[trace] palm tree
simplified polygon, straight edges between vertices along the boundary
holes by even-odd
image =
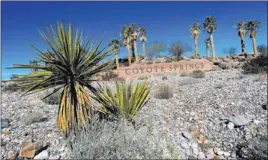
[[[205,30],[210,36],[211,45],[212,53],[212,63],[214,63],[215,59],[216,59],[214,46],[213,33],[217,28],[216,19],[212,16],[207,16],[204,21],[203,23],[203,27]]]
[[[131,42],[131,37],[129,36],[130,34],[130,28],[126,26],[123,26],[122,30],[121,31],[121,35],[123,43],[127,50],[128,54],[128,61],[130,67],[131,64],[131,56],[130,52]]]
[[[252,39],[254,54],[255,55],[259,54],[257,52],[256,37],[255,39],[256,35],[257,32],[256,31],[260,26],[260,22],[258,21],[248,21],[245,25],[245,29],[249,32],[250,36],[250,38]]]
[[[137,36],[138,38],[137,28],[136,24],[133,23],[129,26],[130,30],[132,46],[134,52],[135,58],[136,63],[139,63],[139,58],[137,52]]]
[[[209,50],[211,47],[211,42],[210,38],[206,38],[205,40],[206,48],[206,56],[208,59],[209,55]]]
[[[110,61],[102,62],[106,57],[110,55],[110,48],[100,49],[101,40],[95,47],[87,42],[84,42],[82,35],[78,30],[74,34],[70,24],[65,30],[62,23],[58,23],[56,32],[55,33],[52,27],[48,31],[49,39],[42,31],[40,34],[47,44],[49,48],[45,53],[36,48],[38,52],[38,58],[41,62],[38,66],[26,65],[15,65],[10,68],[23,68],[30,69],[35,68],[40,70],[36,72],[21,76],[13,80],[18,82],[21,87],[27,88],[26,94],[30,94],[49,89],[54,88],[53,92],[45,97],[46,98],[58,92],[61,92],[61,98],[58,111],[57,124],[60,130],[68,136],[71,130],[77,131],[84,128],[86,124],[90,119],[93,113],[92,102],[92,94],[89,93],[88,90],[97,95],[96,89],[90,83],[94,81],[93,77],[101,72],[104,72],[112,68]],[[52,68],[44,64],[49,64]],[[84,50],[86,54],[83,53]]]
[[[140,36],[140,40],[142,43],[142,49],[143,51],[142,56],[145,57],[146,56],[145,45],[146,40],[147,42],[146,34],[147,32],[145,28],[140,28],[139,30]]]
[[[39,70],[36,68],[38,64],[37,60],[31,60],[30,59],[29,64],[33,66],[33,68],[31,68],[31,72],[36,72]]]
[[[246,34],[246,32],[245,25],[243,21],[239,21],[239,23],[238,21],[235,27],[238,31],[238,36],[240,37],[241,41],[241,52],[243,56],[245,52],[245,45],[244,38]]]
[[[198,39],[200,32],[200,28],[199,24],[195,23],[194,22],[192,26],[191,24],[190,31],[192,36],[194,40],[194,44],[195,52],[194,57],[197,58],[198,56]]]
[[[119,68],[119,64],[118,57],[119,49],[121,46],[121,44],[119,40],[117,39],[112,39],[110,43],[109,44],[110,48],[111,46],[112,52],[113,52],[115,56],[117,69]]]

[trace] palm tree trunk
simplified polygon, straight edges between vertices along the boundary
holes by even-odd
[[[244,37],[241,37],[241,50],[243,56],[245,53],[245,48]]]
[[[115,55],[117,70],[120,66],[119,65],[118,54]]]
[[[145,41],[142,41],[142,44],[143,54],[142,54],[144,58],[146,56],[145,45]]]
[[[252,41],[253,45],[254,55],[258,56],[256,55],[258,55],[256,44],[256,40],[255,37],[252,37]]]
[[[139,58],[137,52],[137,46],[136,41],[132,42],[134,43],[134,47],[135,59],[136,63],[139,63]]]
[[[210,34],[211,43],[212,55],[212,63],[214,63],[216,59],[214,45],[213,34]]]
[[[208,59],[209,55],[209,49],[210,48],[206,47],[206,56]]]
[[[130,49],[130,45],[125,46],[127,47],[128,55],[128,61],[130,67],[131,64],[131,58]]]
[[[198,56],[198,42],[196,37],[194,40],[194,44],[195,52],[194,57],[197,58]]]

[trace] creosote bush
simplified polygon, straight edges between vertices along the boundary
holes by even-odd
[[[2,90],[4,92],[16,92],[20,90],[20,89],[17,83],[5,83],[7,84],[3,85]]]
[[[160,84],[160,86],[158,86],[158,88],[155,93],[154,95],[156,99],[168,99],[173,97],[173,93],[172,88],[168,87],[170,86],[166,84]]]
[[[101,76],[103,81],[109,81],[109,80],[118,78],[118,74],[113,72],[114,71],[109,71],[105,73]]]
[[[148,76],[141,76],[137,78],[139,79],[137,80],[148,80]]]
[[[142,126],[136,129],[130,122],[121,120],[117,122],[108,122],[105,120],[100,121],[98,118],[93,118],[91,122],[87,127],[87,131],[79,133],[76,137],[75,141],[71,138],[68,139],[73,149],[69,154],[68,158],[73,159],[180,159],[179,150],[177,146],[174,141],[170,138],[161,136],[160,132],[158,132],[156,126],[152,120],[147,120],[150,122],[146,122],[146,126]]]
[[[267,72],[268,66],[268,56],[259,55],[258,57],[252,59],[248,62],[245,62],[243,66],[242,65],[243,73],[246,74],[256,74],[260,73]]]
[[[199,80],[198,80],[194,78],[189,77],[189,78],[184,79],[180,81],[179,82],[179,86],[190,85],[199,83]]]
[[[51,105],[56,105],[60,104],[61,92],[57,92],[48,97],[44,99],[44,102]]]
[[[191,74],[192,77],[195,78],[204,78],[205,77],[205,73],[203,71],[199,70],[194,70]]]

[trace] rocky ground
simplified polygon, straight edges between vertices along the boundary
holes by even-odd
[[[141,111],[142,114],[149,114],[153,116],[160,132],[165,132],[171,138],[175,139],[176,143],[179,147],[180,155],[182,159],[190,158],[211,159],[215,158],[222,159],[234,159],[245,158],[249,152],[250,147],[258,146],[267,145],[267,141],[258,141],[260,136],[267,136],[267,75],[263,74],[246,75],[242,74],[240,69],[223,70],[206,72],[204,78],[200,78],[182,77],[179,75],[152,77],[148,79],[152,85],[152,98],[146,106]],[[41,100],[43,93],[22,97],[20,92],[2,92],[2,106],[1,117],[2,135],[1,137],[2,159],[14,156],[20,152],[20,145],[33,143],[28,141],[34,141],[35,151],[42,146],[43,150],[36,158],[44,157],[51,159],[64,158],[68,152],[63,135],[59,133],[56,125],[57,105],[48,105]],[[174,95],[168,99],[158,99],[154,98],[154,94],[158,91],[159,86],[165,84],[169,85]]]

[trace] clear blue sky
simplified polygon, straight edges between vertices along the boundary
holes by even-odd
[[[169,44],[178,40],[193,45],[193,40],[190,36],[189,27],[193,22],[197,22],[201,24],[206,16],[211,15],[217,19],[218,28],[214,34],[215,47],[216,55],[222,55],[222,50],[227,47],[231,46],[236,47],[240,52],[240,40],[234,27],[238,20],[257,20],[262,23],[257,35],[257,44],[267,44],[267,2],[2,2],[2,79],[8,79],[11,74],[25,73],[29,71],[4,69],[14,64],[23,64],[28,63],[30,59],[36,59],[35,51],[30,45],[34,45],[43,50],[47,47],[38,32],[39,29],[43,30],[48,25],[54,25],[59,21],[66,23],[71,23],[76,27],[83,27],[85,35],[92,39],[98,40],[106,33],[104,44],[107,44],[111,38],[118,38],[122,25],[134,22],[138,25],[147,29],[147,35],[148,43],[158,40]],[[205,49],[204,40],[208,35],[202,31],[199,40],[199,51],[201,55],[205,55]],[[248,36],[245,40],[247,52],[252,52],[252,43]],[[126,50],[122,47],[120,57],[126,57]],[[138,53],[141,53],[141,45],[139,41],[138,46]]]

